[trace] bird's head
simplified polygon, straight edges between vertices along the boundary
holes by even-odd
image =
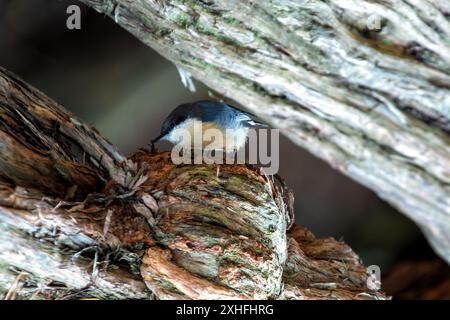
[[[224,103],[204,100],[192,103],[182,104],[172,111],[162,124],[161,133],[157,138],[152,141],[152,144],[158,141],[165,140],[175,144],[180,141],[180,130],[184,130],[192,136],[199,134],[203,134],[205,130],[210,129],[220,130],[225,136],[226,132],[236,135],[232,138],[240,142],[234,147],[241,147],[247,137],[247,133],[249,128],[261,126],[267,126],[256,120],[255,116]],[[196,128],[201,128],[199,133]]]

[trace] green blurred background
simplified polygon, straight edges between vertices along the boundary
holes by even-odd
[[[197,93],[191,93],[182,85],[175,66],[116,25],[112,20],[74,1],[56,0],[0,0],[0,65],[10,70],[51,97],[95,127],[126,155],[141,147],[146,147],[152,137],[158,134],[161,122],[168,113],[179,104],[213,96],[221,98],[196,81]],[[385,273],[399,260],[431,255],[431,251],[418,228],[390,206],[379,199],[374,193],[350,180],[282,137],[280,149],[280,173],[295,192],[296,223],[311,229],[317,236],[324,237],[332,236],[346,241],[362,258],[366,265],[377,264]],[[67,30],[66,25],[66,8],[73,3],[82,7],[81,30]]]

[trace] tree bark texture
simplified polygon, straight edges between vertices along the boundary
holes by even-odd
[[[131,299],[386,299],[385,294],[368,288],[366,270],[356,254],[345,243],[330,239],[317,239],[306,229],[295,226],[286,234],[290,219],[290,196],[282,181],[261,173],[259,169],[245,165],[173,165],[169,153],[151,153],[142,149],[126,159],[92,128],[85,124],[56,103],[6,70],[0,69],[0,294],[9,299],[70,299],[74,298]]]
[[[213,89],[238,102],[284,133],[288,138],[350,177],[371,189],[418,224],[436,251],[450,263],[450,14],[449,0],[294,0],[255,1],[227,0],[214,1],[160,0],[133,1],[123,0],[80,0],[98,11],[109,16],[139,39]]]

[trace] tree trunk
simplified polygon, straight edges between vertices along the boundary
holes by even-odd
[[[418,224],[438,254],[450,263],[450,84],[450,6],[448,0],[386,0],[274,1],[210,0],[202,1],[167,0],[126,1],[106,0],[80,0],[98,11],[109,16],[139,39],[213,89],[236,101],[282,131],[287,137],[345,174],[371,189]]]
[[[104,299],[257,299],[385,299],[385,295],[368,286],[366,270],[355,253],[345,243],[330,239],[317,239],[305,229],[296,226],[286,235],[286,228],[291,222],[291,197],[283,182],[264,175],[258,169],[245,165],[173,165],[169,153],[153,153],[143,150],[126,159],[92,128],[41,93],[0,67],[0,294],[9,299],[65,299],[94,297]]]

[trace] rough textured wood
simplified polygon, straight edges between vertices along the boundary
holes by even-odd
[[[314,1],[306,0],[244,1],[240,0],[200,1],[172,0],[121,1],[111,0],[80,0],[99,11],[109,16],[139,39],[210,87],[240,103],[283,132],[290,139],[350,177],[370,188],[417,223],[427,236],[434,248],[446,261],[450,262],[450,147],[448,134],[450,130],[450,8],[447,0],[398,0],[386,1],[346,0]]]
[[[140,151],[131,159],[137,163],[145,163],[148,167],[147,180],[139,187],[155,197],[158,208],[154,217],[156,246],[149,248],[144,256],[141,272],[148,287],[160,297],[175,299],[224,299],[275,299],[279,298],[300,299],[334,298],[338,299],[385,298],[382,294],[368,291],[366,283],[367,277],[365,269],[356,254],[346,245],[333,239],[316,240],[313,235],[304,229],[296,227],[286,239],[286,209],[278,190],[270,178],[261,175],[259,171],[245,166],[220,165],[220,173],[217,177],[215,166],[202,165],[177,167],[171,162],[169,153],[151,155]]]
[[[169,153],[151,153],[141,150],[128,159],[123,158],[100,135],[38,91],[4,70],[0,70],[2,91],[0,109],[0,164],[0,292],[7,298],[40,298],[45,299],[94,297],[108,299],[138,298],[183,299],[357,299],[361,298],[384,299],[384,294],[369,290],[365,284],[367,277],[365,269],[355,254],[344,244],[330,239],[316,240],[307,230],[296,228],[288,238],[285,231],[290,220],[290,204],[286,203],[280,183],[255,168],[244,165],[220,165],[219,174],[215,165],[173,165]],[[45,185],[39,178],[46,173]],[[98,186],[96,178],[104,182]]]
[[[215,166],[200,165],[177,167],[171,162],[170,153],[152,156],[142,152],[137,154],[131,159],[137,163],[145,163],[149,165],[147,179],[140,188],[156,198],[158,209],[154,212],[155,238],[163,247],[167,247],[166,254],[149,250],[144,260],[143,272],[149,275],[145,279],[149,287],[158,287],[167,281],[171,288],[177,287],[176,295],[183,293],[188,297],[193,297],[178,288],[181,282],[185,283],[185,288],[193,289],[188,283],[195,283],[195,277],[186,279],[179,274],[180,281],[159,274],[164,264],[162,259],[171,256],[168,260],[187,270],[185,277],[190,273],[211,280],[216,284],[232,289],[248,297],[263,299],[279,297],[281,291],[283,268],[287,255],[286,238],[286,213],[282,201],[278,191],[270,179],[244,166],[221,165],[218,177]],[[211,293],[212,299],[219,293]],[[160,263],[146,263],[147,260]]]
[[[167,155],[149,155],[140,153],[138,157],[150,164],[149,175],[155,177],[164,172],[157,184],[142,185],[141,194],[145,190],[160,193],[155,224],[150,229],[139,213],[129,209],[141,203],[142,198],[127,199],[127,204],[117,203],[104,208],[94,204],[61,202],[43,195],[35,190],[27,190],[20,187],[13,189],[4,185],[0,185],[0,296],[14,291],[16,299],[72,299],[76,298],[127,299],[325,299],[385,299],[385,295],[367,289],[365,268],[355,253],[346,245],[333,239],[317,239],[306,229],[295,227],[287,236],[278,234],[281,254],[267,242],[240,229],[252,227],[253,220],[247,220],[239,229],[232,223],[223,224],[224,218],[219,215],[227,210],[218,209],[223,198],[214,198],[218,194],[205,192],[201,195],[207,200],[200,202],[175,193],[168,186],[178,179],[186,179],[187,174],[195,179],[199,174],[216,172],[214,168],[177,167],[167,161]],[[221,179],[250,179],[247,183],[260,187],[267,184],[250,169],[243,167],[230,167]],[[200,189],[218,188],[214,179],[195,184]],[[255,206],[253,201],[240,200],[236,203],[245,208]],[[23,275],[17,287],[11,290],[19,274]],[[194,187],[188,184],[181,188],[186,191]],[[286,252],[288,256],[285,264],[281,260]],[[269,236],[276,242],[275,230]],[[233,192],[223,187],[230,197]],[[215,200],[214,210],[210,207]],[[287,242],[289,251],[285,252]]]
[[[105,299],[144,299],[152,297],[138,276],[130,273],[124,266],[117,265],[117,261],[136,260],[135,254],[121,249],[122,243],[113,233],[103,233],[102,223],[105,213],[97,208],[86,210],[73,207],[69,210],[55,207],[50,198],[43,200],[43,195],[36,191],[18,187],[14,189],[0,184],[0,297],[6,296],[7,292],[14,292],[15,299],[76,299],[90,297]],[[18,287],[11,291],[15,278],[20,274],[24,275]],[[109,262],[114,258],[107,258],[108,254],[115,257],[115,262]],[[129,228],[136,228],[137,224]]]
[[[337,241],[333,238],[317,239],[307,230],[296,226],[289,234],[288,251],[289,259],[284,270],[284,280],[289,289],[284,293],[286,297],[291,297],[306,299],[364,299],[383,298],[383,296],[372,292],[367,292],[367,276],[359,258],[345,243]]]
[[[11,74],[6,70],[0,67],[0,171],[2,177],[19,185],[35,187],[45,191],[69,198],[86,196],[89,192],[99,191],[110,176],[120,184],[126,185],[126,171],[117,165],[125,160],[112,146],[91,127],[83,123],[72,114],[37,90]]]

